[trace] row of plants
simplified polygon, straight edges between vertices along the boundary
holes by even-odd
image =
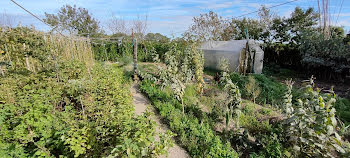
[[[0,157],[156,157],[167,153],[168,148],[173,144],[171,137],[172,133],[168,131],[163,134],[156,133],[156,123],[150,120],[151,113],[147,112],[139,116],[134,116],[134,107],[131,102],[132,98],[128,89],[130,80],[126,77],[122,68],[95,62],[92,57],[92,48],[86,40],[74,39],[70,37],[65,39],[53,35],[49,36],[28,28],[15,28],[2,30],[1,47],[1,61],[10,63],[6,68],[6,72],[1,76],[0,83]],[[33,61],[41,61],[35,65],[36,69],[32,69]],[[64,41],[71,41],[71,45]],[[159,136],[158,140],[154,139]]]
[[[240,157],[254,156],[267,157],[281,157],[283,154],[282,142],[278,139],[282,136],[281,126],[269,123],[270,118],[280,117],[280,115],[269,108],[265,108],[245,100],[242,103],[239,98],[239,91],[238,87],[234,88],[234,83],[230,83],[229,72],[224,73],[228,75],[223,75],[221,84],[213,87],[211,86],[205,86],[203,95],[198,93],[195,82],[187,84],[184,91],[183,104],[178,100],[176,98],[175,93],[170,86],[162,88],[161,84],[153,77],[144,77],[149,78],[154,81],[146,80],[141,83],[141,89],[148,95],[150,99],[160,112],[172,129],[174,129],[177,134],[179,129],[182,136],[186,131],[180,130],[183,128],[176,128],[172,121],[179,122],[178,118],[181,118],[181,109],[185,104],[185,116],[190,116],[196,119],[203,125],[203,121],[209,130],[213,131],[214,135],[224,141],[226,140],[230,142],[232,151],[235,149]],[[204,103],[204,106],[211,106],[211,110],[205,113],[201,107]],[[177,107],[177,114],[172,115]],[[188,135],[191,135],[192,130],[188,130]],[[180,142],[182,142],[183,137],[179,136]],[[253,141],[249,140],[249,138],[256,139]],[[224,98],[216,96],[221,96],[222,93]],[[208,93],[214,94],[209,96]],[[207,101],[203,101],[204,97]],[[185,147],[190,145],[185,144]]]
[[[230,144],[224,141],[218,136],[215,133],[211,124],[213,122],[204,115],[200,115],[199,118],[200,111],[190,97],[195,94],[200,95],[203,91],[204,84],[203,75],[203,53],[197,50],[195,44],[194,44],[182,50],[175,45],[165,54],[165,67],[159,66],[157,72],[159,73],[144,72],[140,72],[144,80],[142,82],[140,88],[149,97],[153,104],[159,111],[160,115],[164,118],[170,127],[170,129],[177,133],[179,141],[187,150],[192,157],[237,157],[238,155],[230,146]]]
[[[238,157],[238,154],[231,148],[229,143],[222,140],[219,136],[215,135],[215,133],[211,128],[207,120],[200,120],[187,111],[187,109],[185,113],[182,112],[182,107],[181,103],[177,100],[171,92],[171,90],[165,91],[161,89],[161,87],[153,82],[148,80],[144,80],[141,84],[141,89],[151,100],[153,105],[158,109],[161,116],[165,119],[171,130],[175,132],[180,142],[180,144],[184,146],[191,156],[196,157]]]
[[[241,157],[282,157],[283,150],[282,144],[278,139],[280,135],[280,131],[277,125],[270,120],[276,119],[278,120],[280,116],[278,114],[276,109],[262,107],[254,103],[256,99],[260,94],[260,90],[257,85],[254,78],[249,77],[245,87],[241,89],[236,85],[228,68],[228,62],[223,58],[220,63],[221,71],[221,77],[217,86],[220,89],[224,90],[222,92],[224,101],[215,106],[223,112],[213,115],[224,120],[226,128],[217,132],[225,139],[230,141],[233,146],[241,155]],[[244,99],[242,102],[241,94],[241,90],[244,90],[245,95],[253,98],[253,103]],[[214,97],[213,99],[217,100],[218,98]]]
[[[117,41],[112,38],[105,40],[92,40],[92,46],[94,54],[94,58],[99,61],[103,61],[124,62],[121,59],[129,57],[131,59],[133,52],[133,41],[127,37],[118,39]],[[154,62],[155,55],[160,60],[164,61],[165,53],[170,50],[171,47],[175,41],[169,41],[164,43],[156,41],[149,41],[143,40],[145,41],[137,41],[138,61],[143,62]]]

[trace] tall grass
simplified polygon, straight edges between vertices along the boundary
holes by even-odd
[[[70,60],[77,60],[85,63],[88,68],[91,68],[94,63],[92,48],[89,39],[81,37],[66,36],[55,34],[49,34],[44,32],[38,31],[33,28],[23,27],[18,27],[14,28],[0,28],[0,68],[2,75],[7,71],[24,71],[35,72],[49,69],[58,64],[58,62]]]
[[[93,66],[94,60],[91,43],[89,39],[84,37],[70,36],[54,35],[48,34],[50,35],[45,35],[47,42],[51,49],[52,54],[53,54],[60,57],[65,60],[70,60],[72,59],[82,61],[89,67]]]

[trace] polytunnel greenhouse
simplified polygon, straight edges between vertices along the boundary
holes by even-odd
[[[209,41],[202,43],[199,49],[203,51],[204,55],[204,67],[218,70],[220,67],[220,62],[223,57],[228,61],[230,71],[233,71],[241,73],[252,73],[261,74],[262,72],[263,65],[264,53],[257,42],[253,40],[233,40],[231,41]]]

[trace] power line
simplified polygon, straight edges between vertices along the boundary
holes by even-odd
[[[285,2],[280,4],[274,5],[270,7],[266,7],[266,9],[268,9],[280,6],[291,3],[298,1],[300,0],[293,0],[291,1]],[[237,18],[251,14],[259,12],[259,10],[258,10],[244,14],[234,17],[233,18],[233,19]]]
[[[37,16],[22,6],[13,0],[9,0],[18,6],[31,15],[40,21],[48,26],[53,30],[57,27],[53,27]],[[60,32],[58,31],[59,34],[63,36],[65,36]]]
[[[280,6],[291,3],[298,1],[300,0],[292,0],[290,1],[289,1],[279,4],[268,7],[265,8],[268,9]],[[237,18],[251,14],[259,12],[259,10],[251,12],[244,14],[231,18],[233,19]],[[174,32],[176,33],[180,33],[183,31],[179,32]]]
[[[342,2],[338,13],[335,25],[337,25],[339,16],[341,12],[343,6],[344,0],[342,0]]]
[[[29,11],[29,10],[26,9],[19,4],[13,0],[9,0],[11,1],[15,4],[21,8],[34,17],[45,24],[51,27],[50,25],[37,16]]]

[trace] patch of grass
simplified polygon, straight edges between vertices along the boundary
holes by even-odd
[[[183,95],[183,100],[185,105],[192,105],[197,104],[198,100],[197,97],[198,99],[198,94],[196,90],[196,86],[194,85],[189,85],[185,88],[184,97]]]
[[[241,114],[239,119],[240,123],[240,125],[246,129],[251,133],[264,133],[270,131],[271,131],[271,125],[269,124],[269,120],[260,121],[254,116],[245,114]]]
[[[335,107],[337,111],[336,115],[346,124],[350,124],[350,100],[345,98],[339,98],[341,97],[337,98],[337,100],[335,104]]]
[[[205,67],[203,71],[205,72],[203,73],[211,76],[216,76],[217,73],[220,73],[220,71],[216,69],[210,68]]]
[[[272,109],[270,108],[263,107],[252,102],[247,100],[243,100],[242,105],[243,103],[243,107],[242,112],[239,119],[240,123],[241,126],[247,129],[248,129],[249,132],[254,133],[264,133],[268,132],[272,130],[272,126],[269,123],[270,118],[278,117],[280,114]]]
[[[254,78],[261,89],[261,93],[260,94],[256,100],[256,102],[263,105],[267,104],[271,104],[272,106],[277,107],[276,106],[282,109],[283,109],[283,97],[287,89],[285,85],[265,75],[251,74]],[[336,115],[346,124],[350,124],[350,100],[345,98],[338,97],[335,106],[337,113]],[[244,76],[240,75],[237,73],[232,73],[231,76],[232,81],[238,85],[236,86],[239,86],[242,97],[246,99],[250,99],[250,97],[247,91],[244,86],[245,86],[248,81],[248,76]],[[293,98],[293,102],[295,103],[296,102],[296,98],[301,98],[304,93],[302,89],[293,88],[292,92]],[[285,73],[289,73],[287,70]]]
[[[141,70],[139,71],[152,72],[157,72],[158,70],[156,65],[152,63],[141,63],[143,62],[139,63],[139,67],[137,67]]]
[[[251,74],[249,75],[253,76],[256,81],[256,83],[259,87],[261,89],[261,93],[259,95],[256,99],[256,102],[260,104],[267,104],[278,105],[282,104],[283,97],[285,92],[286,92],[286,86],[276,81],[271,78],[269,78],[264,75],[255,74]],[[232,81],[239,87],[243,98],[248,99],[250,99],[250,95],[245,88],[246,83],[247,84],[248,80],[248,76],[244,76],[240,75],[237,73],[232,73],[231,76]]]
[[[127,65],[132,63],[133,61],[133,60],[132,56],[122,56],[116,60],[119,62],[119,65]]]
[[[256,109],[257,107],[255,104],[249,101],[245,100],[243,100],[242,103],[244,106],[242,112],[246,114],[251,114],[255,112],[256,111],[258,110]]]
[[[268,76],[274,76],[280,78],[284,80],[284,79],[295,78],[297,75],[298,77],[298,72],[294,70],[283,68],[282,68],[278,65],[272,64],[268,64],[270,65],[264,65],[263,71],[263,75],[264,74]]]

